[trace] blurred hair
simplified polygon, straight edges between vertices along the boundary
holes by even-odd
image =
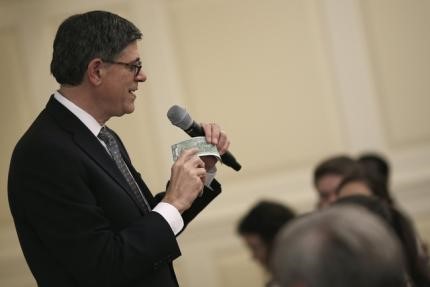
[[[371,197],[362,195],[354,195],[351,196],[340,198],[336,200],[335,205],[349,205],[358,206],[366,209],[372,213],[380,217],[380,218],[394,233],[393,222],[393,217],[391,208],[388,204],[380,200],[375,197]]]
[[[374,174],[374,176],[378,177],[386,184],[388,189],[389,178],[390,176],[390,166],[388,161],[385,157],[380,154],[373,152],[362,153],[358,158],[358,163],[364,166],[370,173]]]
[[[397,237],[401,245],[402,252],[403,252],[406,271],[414,287],[426,286],[430,286],[430,275],[426,263],[420,256],[418,243],[416,232],[412,221],[401,211],[396,207],[383,200],[373,197],[358,195],[356,196],[350,196],[341,198],[336,201],[334,205],[353,205],[362,207],[381,218],[394,233]]]
[[[264,200],[259,202],[250,209],[239,222],[237,227],[237,231],[240,235],[249,234],[255,234],[260,236],[260,237],[267,246],[271,246],[274,239],[281,227],[295,217],[295,212],[285,205],[278,202]]]
[[[283,287],[292,287],[296,285],[310,287],[401,287],[405,286],[403,262],[399,244],[395,237],[385,225],[377,218],[359,207],[345,206],[333,206],[321,211],[313,213],[296,220],[281,230],[275,242],[271,265],[276,280]]]
[[[365,184],[369,189],[372,193],[375,196],[391,205],[393,204],[393,200],[390,194],[386,184],[382,181],[380,177],[377,176],[366,168],[366,166],[357,165],[352,169],[345,176],[340,183],[337,189],[336,193],[339,194],[340,190],[346,185],[353,182],[359,182]]]
[[[337,175],[344,176],[356,167],[356,163],[351,157],[344,155],[337,155],[339,156],[334,156],[326,159],[319,163],[314,170],[313,177],[314,184],[316,184],[318,180],[322,177],[326,175],[332,174]]]

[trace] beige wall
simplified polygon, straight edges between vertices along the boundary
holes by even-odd
[[[179,239],[183,255],[175,264],[183,286],[231,287],[236,286],[262,286],[264,275],[251,259],[235,234],[235,225],[239,217],[259,198],[279,199],[301,212],[312,210],[315,201],[310,178],[313,165],[323,157],[340,152],[357,153],[367,150],[377,150],[387,155],[393,165],[393,189],[402,206],[416,220],[419,231],[430,242],[430,122],[430,34],[426,31],[430,24],[430,3],[426,0],[265,0],[197,0],[61,1],[8,1],[0,0],[0,124],[2,136],[0,150],[0,286],[35,286],[19,248],[7,203],[6,180],[11,151],[18,138],[45,104],[49,95],[57,86],[49,74],[51,45],[57,25],[68,15],[91,9],[106,9],[120,14],[136,23],[145,33],[141,53],[149,80],[141,87],[135,113],[120,120],[114,118],[110,124],[121,134],[134,160],[153,192],[162,190],[171,164],[170,145],[187,137],[182,132],[171,126],[164,114],[172,104],[184,105],[197,121],[220,122],[232,139],[231,149],[244,166],[239,174],[221,166],[218,176],[223,183],[224,194],[196,220]]]

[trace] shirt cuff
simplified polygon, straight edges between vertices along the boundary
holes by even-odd
[[[161,202],[157,204],[153,210],[154,211],[158,213],[167,221],[173,232],[176,235],[182,230],[184,226],[184,222],[182,217],[178,210],[172,205],[168,203],[164,202]]]

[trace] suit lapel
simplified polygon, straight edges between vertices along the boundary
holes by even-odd
[[[142,213],[144,213],[143,209],[137,201],[124,177],[119,170],[111,157],[99,141],[94,135],[77,117],[61,104],[52,96],[51,97],[46,107],[47,112],[54,117],[62,128],[70,132],[73,139],[77,146],[91,158],[123,189],[124,189],[135,203]]]

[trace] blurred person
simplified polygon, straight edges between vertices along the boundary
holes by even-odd
[[[316,206],[318,210],[319,209],[326,207],[332,203],[336,200],[336,191],[340,182],[341,182],[345,175],[347,175],[350,171],[356,167],[356,163],[351,157],[344,155],[338,155],[325,159],[316,166],[313,173],[313,181],[318,197],[318,201]]]
[[[374,196],[390,205],[394,202],[388,190],[378,177],[375,177],[371,171],[367,170],[365,166],[357,165],[354,169],[350,170],[339,183],[337,188],[335,191],[335,199],[349,196],[353,195],[357,195]]]
[[[272,260],[270,265],[273,271],[275,279],[283,287],[402,287],[406,286],[402,253],[397,239],[381,220],[362,208],[349,206],[333,206],[326,209],[306,215],[294,221],[281,230],[275,241]]]
[[[366,152],[359,155],[357,159],[358,163],[365,167],[366,170],[373,174],[381,180],[383,184],[385,184],[386,188],[389,189],[390,174],[391,170],[390,165],[386,157],[376,152]]]
[[[9,202],[22,250],[39,287],[90,287],[101,286],[134,287],[143,286],[166,287],[179,286],[171,262],[181,255],[176,237],[190,221],[212,201],[221,191],[221,185],[214,179],[216,159],[212,157],[197,157],[197,149],[185,150],[173,165],[168,186],[166,192],[154,197],[133,165],[122,142],[117,134],[105,125],[111,117],[118,117],[134,112],[134,103],[139,84],[146,81],[138,48],[138,42],[142,37],[141,31],[129,21],[115,14],[102,11],[93,11],[68,17],[59,27],[54,40],[51,70],[60,87],[50,98],[46,106],[16,145],[11,160],[8,185]],[[207,142],[215,145],[222,155],[227,149],[230,141],[217,124],[202,124]]]
[[[404,257],[407,276],[411,286],[421,287],[430,286],[430,271],[428,267],[428,259],[422,250],[422,245],[413,222],[404,212],[394,205],[392,199],[384,185],[380,183],[379,179],[375,179],[369,171],[362,168],[356,170],[344,178],[340,184],[336,192],[337,196],[337,203],[353,203],[364,207],[378,215],[391,227],[400,241]]]
[[[380,192],[379,192],[382,197],[391,204],[394,204],[393,199],[390,193],[390,183],[389,185],[390,177],[390,171],[391,173],[390,165],[388,161],[385,157],[378,153],[374,152],[367,152],[362,154],[358,157],[357,161],[360,167],[365,170],[366,176],[371,180],[373,185],[378,185],[377,188]]]
[[[393,227],[393,216],[390,207],[384,202],[373,196],[370,196],[359,194],[353,195],[342,197],[337,199],[333,206],[337,206],[350,205],[362,207],[374,214],[380,217],[383,221],[385,223],[391,228],[394,233],[395,231]]]
[[[384,156],[381,153],[369,151],[363,153],[359,156],[357,160],[360,165],[366,170],[370,178],[375,182],[374,184],[378,185],[379,193],[387,202],[397,210],[398,208],[396,203],[391,195],[390,188],[390,183],[391,169],[389,160]],[[426,269],[430,271],[430,256],[427,243],[422,240],[422,239],[417,232],[416,236],[418,243],[418,249],[420,261],[427,266]],[[399,221],[405,221],[406,219],[399,218]],[[399,217],[403,217],[400,214]]]
[[[278,232],[281,228],[295,217],[295,212],[285,205],[278,202],[262,200],[255,205],[241,218],[236,230],[252,254],[254,260],[256,260],[265,271],[268,272],[269,268],[268,264],[271,256],[273,241]],[[266,284],[267,287],[273,287],[277,286],[271,277],[270,279]]]
[[[362,181],[358,179],[354,179],[354,181],[347,181],[351,178],[347,178],[347,180],[342,181],[336,193],[336,200],[346,197],[358,195],[367,196],[373,196],[373,192],[366,181]]]

